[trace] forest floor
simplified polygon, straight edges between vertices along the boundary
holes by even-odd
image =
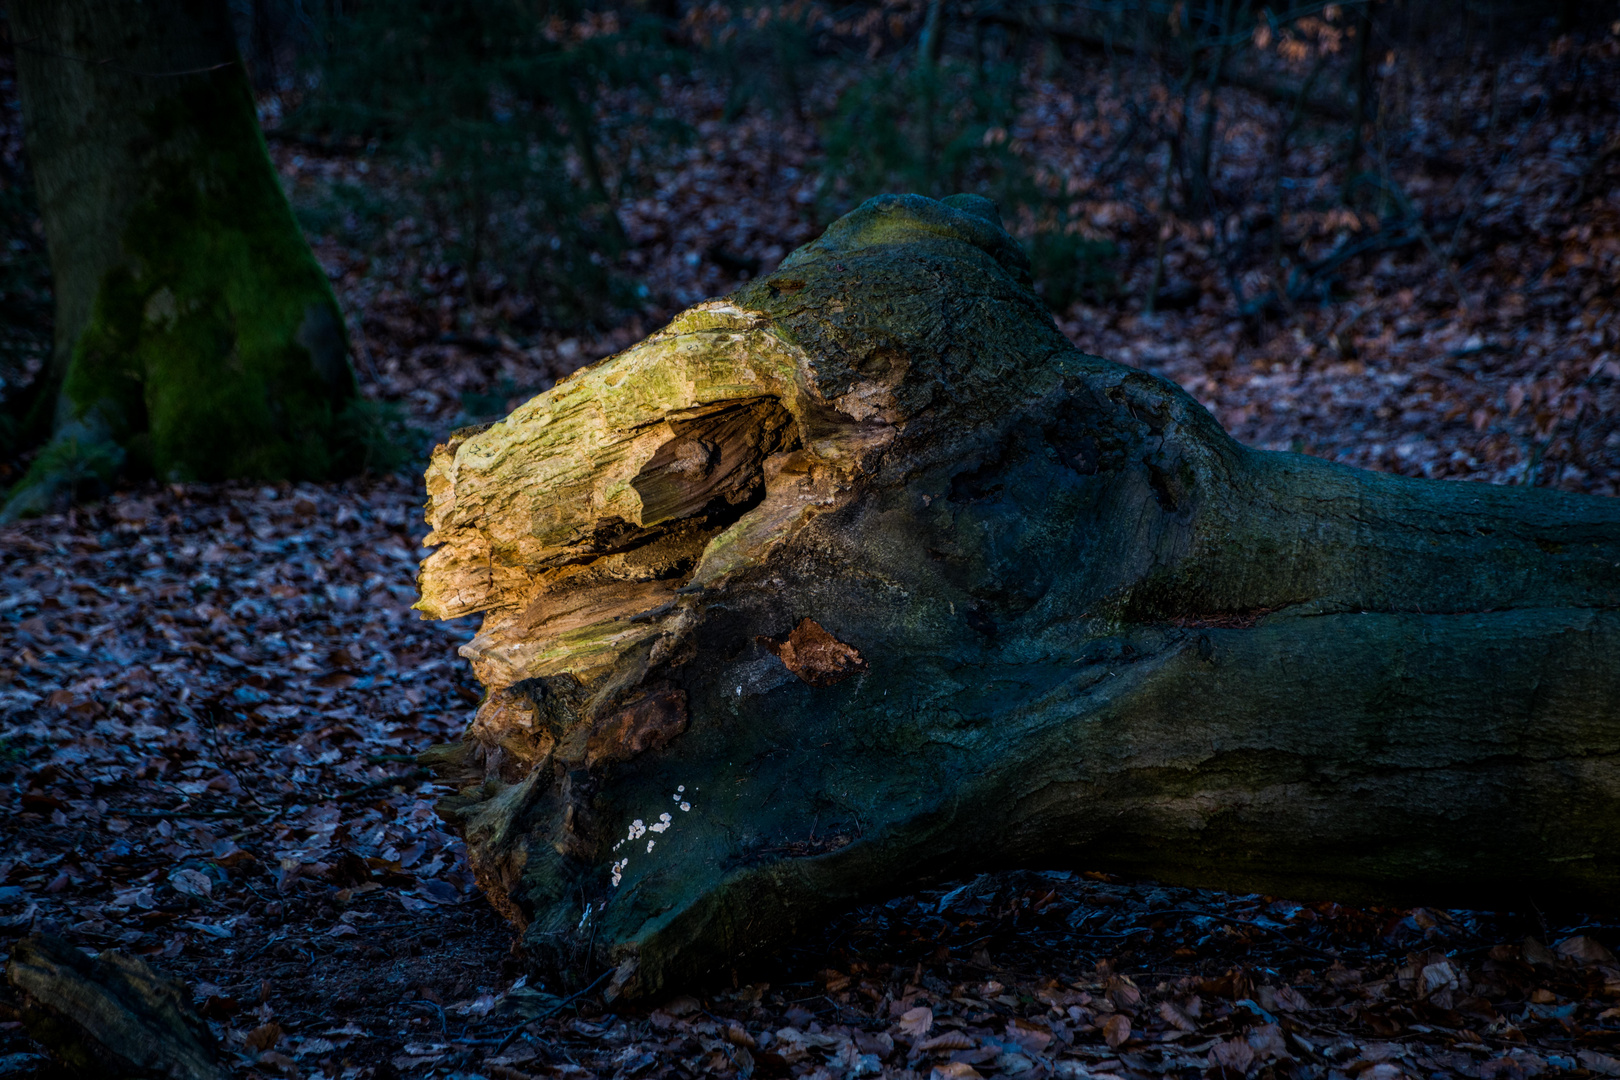
[[[771,963],[667,1001],[623,1007],[532,972],[470,880],[460,842],[433,815],[436,790],[413,755],[460,735],[478,695],[457,650],[474,626],[420,622],[410,610],[423,533],[419,477],[316,486],[145,485],[52,517],[0,528],[0,808],[0,962],[23,933],[45,929],[90,950],[125,948],[184,980],[241,1075],[306,1077],[814,1077],[1130,1077],[1166,1074],[1319,1078],[1620,1076],[1619,925],[1560,912],[1376,909],[1197,891],[1074,871],[990,874],[853,911]],[[1244,442],[1415,475],[1620,494],[1619,140],[1613,135],[1620,48],[1614,41],[1528,49],[1492,70],[1410,64],[1388,77],[1406,126],[1383,171],[1421,210],[1429,235],[1379,239],[1388,224],[1305,197],[1331,187],[1333,154],[1326,138],[1268,155],[1279,106],[1233,94],[1223,115],[1215,177],[1231,198],[1229,234],[1163,218],[1150,154],[1135,174],[1104,169],[1127,121],[1113,83],[1080,60],[1062,83],[1030,77],[1024,125],[1011,133],[1065,182],[1092,228],[1119,244],[1116,291],[1056,314],[1079,346],[1180,381]],[[700,82],[669,82],[664,93],[697,135],[619,209],[632,243],[627,265],[652,291],[646,312],[595,332],[513,334],[501,315],[512,296],[473,295],[423,222],[404,216],[368,238],[338,226],[311,239],[347,307],[365,392],[399,404],[428,438],[504,410],[578,366],[629,345],[682,306],[736,286],[741,252],[768,268],[816,232],[817,131],[760,113],[721,123],[722,93]],[[1299,261],[1342,256],[1330,303],[1300,303],[1260,324],[1241,318],[1234,288],[1263,292],[1273,261],[1260,220],[1285,189],[1289,249]],[[335,181],[387,187],[360,156],[289,143],[272,147],[294,200],[314,201]],[[7,999],[0,998],[0,1077],[44,1069]],[[1142,311],[1161,231],[1170,310]],[[1238,233],[1250,236],[1247,265],[1230,257]]]

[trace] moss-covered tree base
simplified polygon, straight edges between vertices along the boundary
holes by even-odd
[[[483,630],[463,651],[490,692],[463,742],[429,755],[462,787],[442,808],[463,830],[482,886],[535,950],[569,965],[592,943],[624,994],[657,992],[775,946],[839,906],[992,867],[1068,865],[1142,872],[1170,881],[1294,895],[1498,905],[1556,901],[1614,907],[1620,881],[1620,503],[1548,492],[1402,479],[1240,446],[1174,384],[1074,350],[1030,293],[1023,258],[982,200],[874,199],[731,299],[694,307],[647,341],[576,375],[487,429],[439,448],[428,473],[430,542],[419,607],[434,618],[484,611]]]
[[[350,471],[355,461],[336,416],[355,395],[342,321],[326,277],[302,237],[267,157],[223,2],[122,4],[111,7],[88,0],[21,0],[10,12],[20,39],[18,64],[30,152],[52,256],[59,324],[51,378],[58,387],[54,438],[6,506],[11,515],[41,509],[65,486],[124,467],[175,479],[322,478]]]

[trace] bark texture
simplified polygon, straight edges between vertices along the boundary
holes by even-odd
[[[442,808],[463,830],[484,889],[536,950],[577,965],[587,947],[618,967],[617,992],[651,994],[769,948],[836,908],[938,879],[1009,865],[1108,868],[1179,882],[1305,897],[1612,906],[1620,895],[1620,504],[1586,496],[1399,478],[1241,446],[1173,383],[1074,350],[1030,292],[1024,258],[983,199],[888,196],[869,202],[730,299],[695,306],[642,344],[583,371],[484,430],[462,433],[435,453],[427,476],[432,554],[422,565],[420,608],[432,618],[483,612],[483,629],[463,651],[489,692],[463,742],[428,755],[461,789]]]
[[[154,971],[141,959],[108,949],[93,960],[65,940],[35,933],[17,944],[6,967],[8,980],[21,996],[23,1020],[30,1034],[50,1049],[73,1075],[95,1076],[99,1080],[121,1077],[162,1077],[171,1080],[224,1080],[230,1073],[218,1064],[216,1046],[207,1025],[190,1009],[186,987]]]
[[[321,478],[342,469],[334,415],[354,393],[342,321],[326,277],[306,245],[269,162],[223,0],[20,0],[9,6],[30,162],[48,240],[56,301],[55,348],[39,410],[52,409],[56,445],[76,448],[81,459],[95,446],[102,466],[124,458],[165,478]],[[38,507],[65,451],[46,452],[13,501],[12,514]]]

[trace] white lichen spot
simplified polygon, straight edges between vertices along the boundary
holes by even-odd
[[[578,926],[576,928],[576,932],[583,929],[591,915],[593,906],[592,903],[587,903]]]
[[[740,698],[742,695],[742,689],[741,685],[737,685],[735,689],[736,696]]]
[[[684,785],[677,785],[677,792],[682,793],[686,790]]]
[[[628,863],[627,857],[612,864],[611,869],[612,885],[617,888],[621,882],[623,872]]]
[[[651,853],[655,845],[656,841],[654,840],[648,840],[647,847],[648,854]]]
[[[646,833],[646,827],[642,819],[635,819],[630,826],[627,839],[632,840],[638,839]]]
[[[683,812],[690,811],[691,807],[690,803],[683,800],[680,804],[680,808]]]
[[[649,826],[649,830],[656,833],[661,833],[670,828],[672,822],[672,818],[670,814],[667,812],[660,814],[660,821]]]
[[[612,851],[616,851],[626,842],[624,839],[620,839],[613,847]]]

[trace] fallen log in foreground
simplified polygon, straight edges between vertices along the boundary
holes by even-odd
[[[422,565],[420,609],[433,618],[484,612],[482,632],[463,650],[489,693],[462,743],[431,755],[461,790],[441,805],[463,831],[482,886],[533,947],[567,964],[588,947],[618,966],[615,992],[649,994],[780,943],[834,909],[934,880],[1002,866],[1085,866],[1247,892],[1500,906],[1537,901],[1613,906],[1620,891],[1620,502],[1553,492],[1405,479],[1241,446],[1173,383],[1074,350],[1029,290],[1025,259],[982,199],[874,199],[731,298],[694,307],[642,344],[582,371],[493,425],[440,446],[427,473],[432,554]]]
[[[161,1077],[170,1080],[226,1080],[230,1072],[218,1063],[217,1048],[208,1026],[191,1009],[185,986],[153,970],[141,959],[118,950],[103,951],[94,960],[63,939],[36,933],[17,943],[6,967],[7,980],[22,999],[21,1017],[30,1035],[50,1049],[70,1074],[108,1080],[125,1077]]]

